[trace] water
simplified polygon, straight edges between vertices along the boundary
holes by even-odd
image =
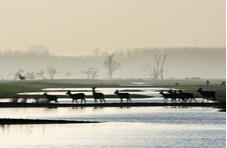
[[[86,124],[69,124],[35,125],[6,125],[0,127],[0,147],[30,148],[45,147],[62,147],[66,148],[71,147],[77,147],[88,148],[92,147],[96,148],[105,147],[116,148],[125,147],[129,148],[134,147],[136,148],[141,147],[148,148],[152,147],[156,148],[193,148],[191,147],[198,148],[224,148],[226,144],[226,136],[225,132],[226,126],[226,117],[224,112],[219,112],[213,108],[181,108],[159,107],[149,107],[113,108],[99,108],[88,107],[84,108],[57,108],[53,109],[43,108],[0,108],[0,118],[28,118],[51,119],[89,120],[90,121],[104,121],[104,123]]]
[[[218,112],[218,110],[211,108],[187,108],[155,107],[140,107],[122,108],[112,107],[98,108],[88,107],[84,108],[79,107],[75,108],[0,108],[0,118],[19,118],[42,119],[56,119],[92,121],[100,121],[104,123],[88,124],[81,124],[23,125],[5,125],[0,127],[0,147],[13,147],[18,148],[35,147],[33,148],[42,147],[81,147],[85,148],[96,147],[109,147],[113,148],[126,147],[156,147],[164,148],[175,147],[173,148],[192,147],[218,147],[220,148],[225,147],[225,113]],[[137,88],[126,87],[118,89],[133,94],[141,94],[148,97],[142,98],[132,98],[133,102],[163,102],[163,99],[159,93],[160,90],[165,90],[168,88]],[[67,90],[71,90],[74,92],[82,92],[87,95],[91,95],[91,88],[47,88],[40,92],[20,93],[22,94],[41,95],[47,90],[49,94],[64,95]],[[97,88],[97,91],[103,92],[106,96],[112,94],[118,88]],[[59,103],[71,103],[71,98],[59,98]],[[106,98],[107,102],[120,102],[119,98]],[[87,102],[91,103],[95,101],[91,98],[87,98]],[[27,102],[32,103],[35,99],[28,99]],[[1,101],[8,101],[11,99],[2,99]],[[199,103],[202,98],[196,98]]]
[[[97,87],[96,92],[101,92],[105,95],[114,95],[115,90],[117,90],[117,89],[123,92],[128,92],[131,94],[138,94],[143,95],[149,97],[158,97],[163,96],[159,94],[160,90],[167,90],[167,88],[162,88],[150,87],[152,88],[146,87],[148,88],[140,87],[121,87],[120,89],[118,88],[112,87],[110,88],[98,88]],[[69,90],[71,90],[73,94],[74,93],[83,93],[86,95],[92,95],[92,91],[91,88],[46,88],[41,90],[44,91],[42,92],[38,92],[18,93],[22,95],[24,94],[37,95],[43,95],[44,92],[47,92],[49,93],[47,94],[60,95],[64,95],[69,96],[65,93]]]

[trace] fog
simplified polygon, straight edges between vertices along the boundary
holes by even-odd
[[[25,51],[30,46],[38,44],[43,44],[49,47],[50,52],[60,55],[85,55],[90,53],[94,48],[100,48],[111,53],[116,49],[120,49],[124,50],[128,49],[150,47],[225,47],[226,15],[225,0],[94,0],[5,0],[0,0],[0,17],[1,21],[0,34],[0,51],[14,50],[15,51]]]
[[[26,79],[48,79],[52,77],[55,79],[66,78],[86,78],[107,79],[111,77],[109,72],[113,73],[113,78],[156,78],[161,79],[172,78],[225,78],[226,68],[225,56],[226,38],[226,0],[94,0],[0,0],[0,17],[1,21],[0,34],[0,79],[5,80],[13,80],[16,74],[26,75]],[[112,66],[112,70],[105,68],[109,66],[106,58],[114,53]],[[50,72],[54,74],[51,77]]]
[[[167,56],[164,66],[164,74],[163,72],[164,79],[183,78],[190,78],[194,77],[205,78],[225,78],[226,73],[226,52],[225,48],[191,48],[183,47],[181,48],[138,48],[125,51],[123,50],[116,50],[114,53],[114,60],[118,61],[121,65],[113,74],[113,78],[132,78],[136,79],[145,78],[153,79],[148,73],[148,65],[153,67],[156,65],[154,56],[158,54]],[[29,79],[48,79],[50,78],[47,72],[47,68],[50,67],[56,70],[56,74],[54,75],[54,79],[67,78],[72,78],[79,79],[88,78],[88,75],[84,72],[91,71],[97,71],[96,79],[108,79],[107,70],[104,65],[104,61],[108,54],[108,52],[97,49],[92,54],[84,56],[59,56],[53,55],[48,51],[48,47],[37,45],[38,46],[31,47],[25,52],[19,52],[9,51],[0,53],[0,79],[5,80],[10,80],[14,79],[15,75],[18,71]],[[39,71],[43,71],[43,78],[36,75]],[[35,77],[30,77],[32,75]]]

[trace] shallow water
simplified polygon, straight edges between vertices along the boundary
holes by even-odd
[[[105,95],[114,95],[115,90],[117,90],[117,89],[122,92],[128,92],[131,94],[139,94],[144,95],[148,97],[155,96],[155,97],[162,96],[159,94],[160,90],[167,90],[167,88],[159,88],[153,87],[149,88],[139,87],[124,87],[118,88],[112,87],[110,88],[98,88],[97,87],[96,92],[101,92]],[[18,94],[24,95],[28,94],[33,95],[43,95],[44,92],[48,92],[48,94],[59,95],[64,95],[69,96],[65,93],[69,90],[71,90],[73,94],[74,93],[83,93],[86,95],[92,95],[92,91],[91,88],[46,88],[41,90],[43,91],[41,92],[28,92],[20,93]]]
[[[220,148],[224,148],[226,143],[226,138],[225,131],[226,127],[225,122],[225,113],[212,108],[182,108],[160,107],[142,107],[120,108],[99,108],[88,107],[84,108],[57,108],[53,109],[43,108],[0,108],[0,118],[28,118],[51,119],[87,120],[92,121],[104,121],[104,123],[88,124],[65,124],[43,125],[9,125],[1,126],[0,131],[0,147],[61,147],[82,147],[86,148],[91,147],[109,147],[113,148],[126,147],[154,147],[167,148],[174,147],[178,148],[186,147],[190,148],[193,147]]]

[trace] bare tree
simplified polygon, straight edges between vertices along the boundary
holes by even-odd
[[[89,69],[81,72],[87,75],[87,79],[96,79],[98,72],[96,69],[92,68],[87,68]]]
[[[155,54],[154,57],[154,64],[153,66],[149,64],[148,65],[148,69],[146,71],[152,78],[156,80],[160,78],[162,81],[164,78],[164,66],[168,55],[166,54],[162,55],[159,53],[157,54]]]
[[[98,71],[96,69],[94,70],[93,70],[91,74],[92,78],[92,79],[96,79],[97,75],[98,75]]]
[[[88,80],[89,78],[90,80],[91,72],[89,70],[85,70],[87,71],[82,71],[83,74],[86,74]]]
[[[48,73],[51,80],[53,79],[55,74],[57,73],[57,69],[52,67],[53,66],[49,66],[48,68],[47,66],[47,73]]]
[[[36,72],[36,74],[37,78],[42,79],[46,79],[44,75],[45,73],[45,71],[44,70],[40,70]]]
[[[35,72],[27,72],[25,76],[27,79],[34,80],[36,79],[36,75]]]
[[[116,70],[120,68],[121,63],[120,62],[115,60],[114,58],[115,54],[113,53],[111,54],[109,56],[109,53],[106,57],[104,63],[105,68],[107,69],[107,73],[109,77],[109,79],[112,79],[113,75],[113,74]]]

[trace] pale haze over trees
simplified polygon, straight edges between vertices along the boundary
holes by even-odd
[[[118,69],[120,68],[121,63],[115,59],[115,54],[114,53],[107,55],[105,58],[104,62],[104,66],[107,70],[107,74],[109,78],[110,79],[114,78],[113,77],[114,72]]]
[[[148,64],[148,67],[146,71],[151,77],[152,78],[156,80],[160,78],[162,81],[164,78],[164,73],[165,71],[164,66],[168,55],[166,54],[156,53],[158,54],[153,55],[154,62],[151,66],[151,64]]]
[[[164,56],[167,55],[162,68],[158,68],[163,72],[163,79],[176,78],[196,77],[205,78],[225,78],[226,62],[226,53],[225,48],[189,48],[183,47],[181,48],[151,48],[133,49],[125,51],[117,50],[116,49],[113,60],[119,61],[121,66],[114,72],[113,78],[134,78],[138,79],[143,78],[155,79],[146,71],[149,65],[152,67],[157,67],[157,62],[154,57],[157,56],[157,51],[160,51],[159,64],[161,67]],[[0,77],[3,80],[10,80],[14,79],[14,75],[18,72],[23,76],[27,76],[28,72],[31,79],[34,75],[36,79],[42,79],[75,78],[79,79],[83,78],[98,79],[109,79],[108,71],[104,64],[104,62],[109,55],[104,50],[98,55],[94,54],[85,56],[67,56],[45,55],[37,53],[33,51],[33,54],[24,52],[0,52],[0,68],[1,66]],[[47,69],[50,65],[53,70],[53,77],[50,76]],[[90,74],[88,75],[82,72],[87,72]],[[157,78],[161,80],[161,75]]]

